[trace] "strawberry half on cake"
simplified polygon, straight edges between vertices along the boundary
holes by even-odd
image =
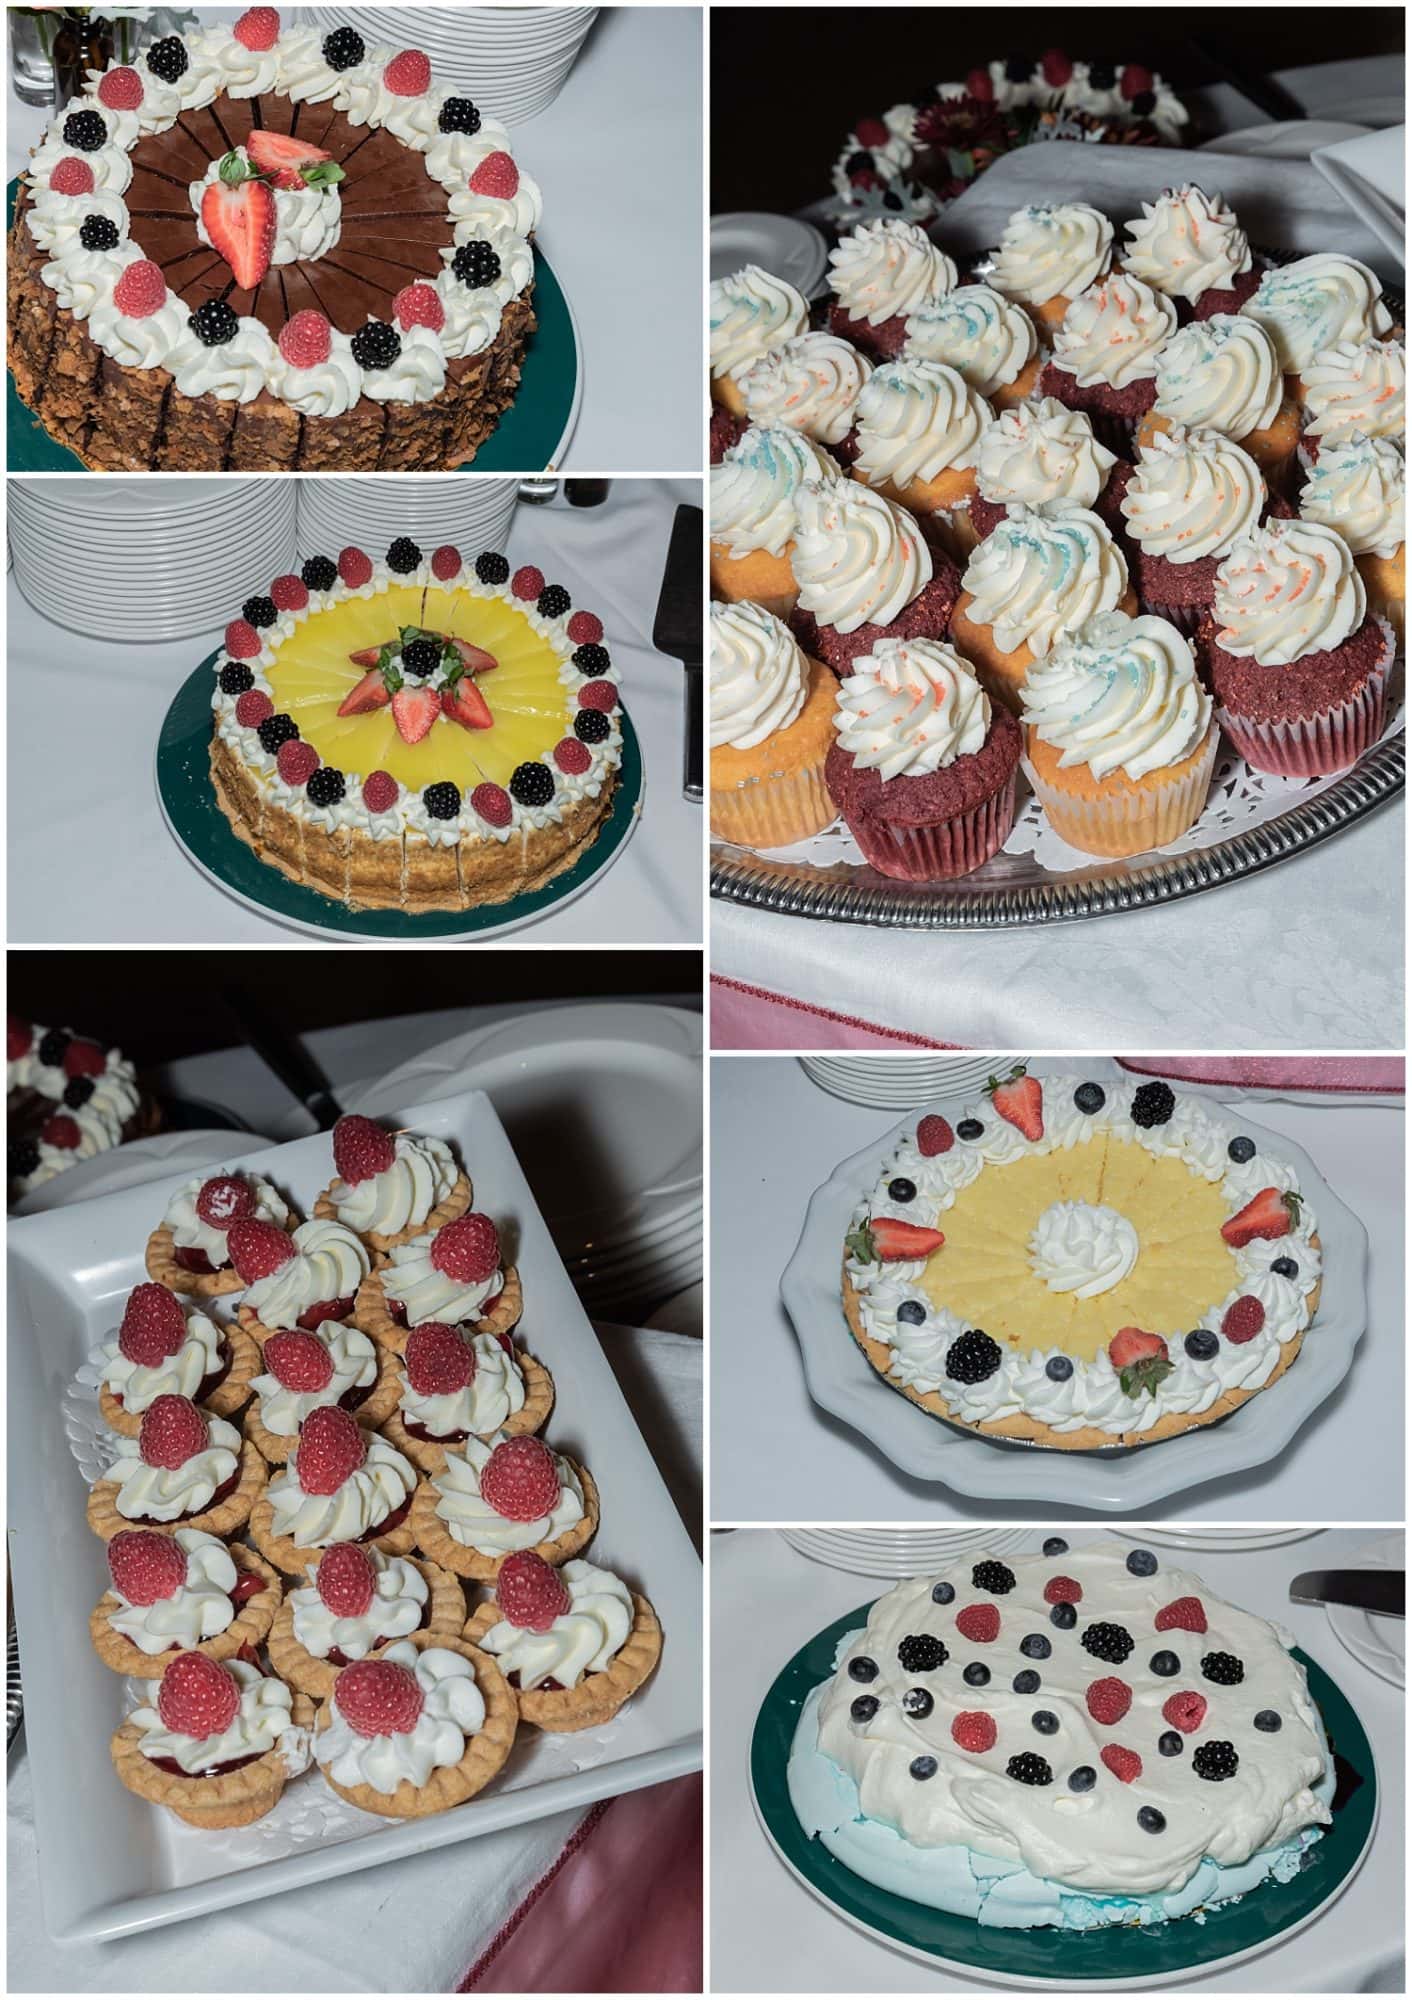
[[[400,1244],[435,1232],[471,1207],[472,1186],[444,1139],[405,1132],[390,1133],[372,1119],[346,1115],[334,1124],[332,1139],[336,1175],[315,1203],[314,1215],[323,1219],[335,1219],[354,1230],[374,1253],[384,1254]]]
[[[497,1335],[511,1333],[519,1320],[523,1304],[518,1270],[504,1264],[498,1229],[490,1216],[472,1210],[429,1236],[396,1247],[362,1287],[358,1300],[358,1323],[374,1340],[399,1352],[405,1347],[408,1329],[428,1320]]]
[[[416,1543],[408,1519],[418,1480],[415,1469],[381,1436],[363,1430],[346,1410],[326,1405],[312,1410],[300,1428],[298,1443],[287,1464],[272,1479],[251,1513],[251,1535],[257,1546],[282,1572],[303,1577],[311,1552],[344,1541],[375,1545],[386,1554],[407,1555]]]
[[[196,1297],[219,1297],[242,1289],[245,1281],[233,1265],[228,1238],[231,1227],[239,1221],[260,1221],[284,1233],[294,1224],[290,1211],[275,1188],[253,1173],[225,1173],[204,1179],[196,1177],[184,1184],[169,1200],[161,1222],[148,1239],[145,1260],[150,1278],[172,1291]]]
[[[100,1374],[100,1409],[109,1428],[128,1436],[138,1435],[144,1413],[161,1394],[184,1396],[219,1416],[235,1417],[249,1401],[260,1355],[254,1341],[239,1326],[219,1325],[164,1286],[151,1282],[137,1285],[129,1295],[117,1335],[100,1344],[92,1359]]]

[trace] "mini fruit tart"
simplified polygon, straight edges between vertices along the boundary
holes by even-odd
[[[262,1346],[271,1331],[318,1327],[325,1321],[343,1322],[352,1317],[359,1289],[371,1270],[371,1257],[355,1234],[340,1223],[315,1219],[300,1225],[289,1236],[261,1223],[235,1225],[231,1233],[231,1252],[247,1291],[238,1311],[239,1322]]]
[[[516,1693],[521,1719],[549,1732],[568,1733],[607,1723],[651,1674],[660,1656],[663,1635],[652,1605],[613,1574],[584,1560],[573,1560],[556,1569],[529,1550],[505,1558],[488,1599],[478,1607],[464,1629],[465,1640],[492,1656]]]
[[[269,1660],[285,1682],[319,1699],[330,1693],[341,1668],[421,1631],[438,1640],[459,1639],[465,1622],[465,1597],[461,1580],[434,1564],[406,1556],[391,1556],[357,1542],[332,1543],[310,1566],[311,1584],[293,1589],[278,1610],[268,1642]]]
[[[423,1235],[432,1234],[470,1210],[473,1188],[444,1140],[403,1132],[389,1133],[371,1119],[347,1115],[337,1121],[332,1132],[336,1177],[314,1203],[315,1218],[338,1221],[354,1231],[370,1250],[382,1255]]]
[[[256,1450],[223,1418],[208,1415],[187,1397],[167,1393],[156,1398],[142,1417],[137,1437],[118,1436],[110,1473],[91,1487],[86,1516],[92,1530],[106,1541],[126,1527],[192,1528],[217,1537],[230,1537],[244,1526],[266,1482],[266,1465]]]
[[[222,1417],[235,1417],[249,1401],[260,1356],[255,1342],[239,1327],[218,1324],[160,1283],[148,1282],[137,1285],[128,1297],[118,1335],[98,1347],[92,1359],[101,1374],[99,1405],[109,1428],[129,1437],[138,1435],[144,1413],[161,1394],[183,1396]]]
[[[257,1547],[283,1572],[303,1579],[311,1557],[334,1542],[352,1541],[374,1545],[386,1554],[407,1555],[416,1544],[409,1517],[419,1479],[413,1466],[382,1437],[363,1430],[348,1411],[328,1405],[313,1409],[301,1426],[297,1446],[284,1468],[276,1473],[251,1513],[250,1530]]]
[[[235,1268],[227,1239],[229,1230],[236,1221],[259,1220],[285,1233],[295,1220],[284,1201],[271,1185],[254,1174],[226,1174],[203,1180],[194,1177],[172,1197],[161,1223],[148,1239],[146,1265],[150,1278],[176,1292],[199,1297],[214,1297],[242,1290],[245,1282]]]
[[[473,1326],[478,1333],[511,1333],[521,1317],[522,1299],[518,1274],[513,1267],[503,1268],[498,1230],[489,1216],[470,1211],[436,1232],[392,1249],[386,1261],[360,1286],[355,1322],[377,1342],[402,1352],[409,1327],[428,1321]]]
[[[312,1753],[333,1790],[359,1808],[392,1818],[414,1818],[447,1810],[475,1796],[505,1766],[519,1722],[514,1693],[489,1657],[463,1641],[420,1633],[341,1670],[317,1717]]]
[[[170,1810],[192,1827],[219,1829],[248,1826],[268,1814],[278,1802],[286,1781],[309,1767],[309,1733],[314,1717],[313,1702],[244,1660],[217,1662],[199,1653],[187,1653],[166,1667],[150,1704],[137,1708],[112,1738],[110,1748],[116,1774],[129,1792]]]
[[[549,1372],[529,1354],[516,1352],[510,1335],[499,1337],[430,1320],[410,1329],[400,1364],[383,1350],[395,1372],[400,1401],[381,1426],[384,1435],[423,1473],[432,1477],[444,1469],[448,1453],[459,1451],[469,1437],[512,1436],[536,1433],[549,1419],[555,1394]]]
[[[90,1614],[90,1640],[103,1663],[117,1673],[140,1679],[156,1679],[186,1651],[223,1661],[265,1641],[281,1601],[283,1587],[280,1575],[257,1554],[242,1544],[227,1545],[205,1532],[184,1528],[170,1534],[154,1529],[122,1529],[107,1542],[107,1559],[112,1585]]]
[[[300,1328],[270,1332],[261,1351],[249,1335],[243,1335],[263,1361],[263,1369],[251,1382],[254,1398],[244,1417],[246,1435],[270,1464],[285,1464],[296,1446],[301,1425],[315,1408],[332,1406],[345,1410],[367,1429],[378,1429],[396,1409],[400,1386],[392,1357],[352,1325],[330,1320],[312,1329]]]
[[[429,1559],[462,1576],[491,1582],[507,1555],[530,1548],[550,1564],[564,1563],[585,1548],[598,1527],[598,1491],[588,1471],[567,1457],[556,1455],[542,1440],[529,1436],[497,1438],[468,1438],[461,1453],[448,1455],[442,1473],[422,1483],[412,1505],[411,1523],[417,1546]]]

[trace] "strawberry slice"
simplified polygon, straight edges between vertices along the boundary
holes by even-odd
[[[469,730],[485,730],[494,726],[494,718],[483,696],[471,678],[462,676],[454,685],[448,685],[441,690],[440,701],[442,713],[450,720]]]
[[[409,744],[415,744],[427,735],[441,713],[441,704],[437,692],[433,688],[422,687],[404,687],[390,698],[394,722],[402,739]]]
[[[1031,1141],[1037,1141],[1043,1137],[1043,1094],[1040,1080],[1027,1074],[1023,1065],[1016,1065],[1006,1079],[990,1078],[986,1086],[996,1111]]]
[[[327,151],[289,136],[257,127],[250,132],[245,142],[245,152],[260,172],[270,177],[275,187],[291,190],[303,190],[310,184],[300,169],[331,161],[332,157]]]
[[[387,705],[392,697],[382,673],[377,667],[372,667],[361,679],[339,707],[338,712],[339,716],[350,716],[370,712]]]
[[[231,269],[241,290],[256,290],[269,268],[276,236],[276,212],[273,192],[266,184],[250,177],[238,154],[231,153],[221,162],[221,178],[207,187],[202,199],[201,219],[211,245]]]
[[[927,1257],[944,1244],[944,1234],[940,1231],[888,1217],[877,1217],[872,1220],[869,1230],[874,1251],[881,1261],[915,1260]]]
[[[1125,1395],[1136,1398],[1144,1392],[1154,1395],[1173,1368],[1166,1343],[1161,1337],[1134,1327],[1119,1329],[1109,1343],[1108,1356]]]
[[[348,657],[351,663],[362,668],[370,668],[378,665],[383,651],[383,647],[369,647],[350,653]],[[395,640],[387,642],[395,645]]]
[[[1276,1240],[1286,1235],[1299,1218],[1300,1196],[1271,1186],[1263,1189],[1243,1208],[1223,1224],[1220,1233],[1227,1244],[1233,1247],[1242,1247],[1255,1240]]]
[[[493,654],[464,640],[452,637],[451,644],[455,647],[462,665],[468,673],[476,674],[492,671],[498,666],[498,659]]]

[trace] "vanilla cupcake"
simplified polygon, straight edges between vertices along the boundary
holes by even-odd
[[[1012,215],[1004,229],[988,280],[995,290],[1027,307],[1043,336],[1052,332],[1062,321],[1071,302],[1110,270],[1114,231],[1109,218],[1084,203],[1028,206]]]
[[[752,424],[763,426],[779,425],[798,430],[822,445],[841,446],[853,427],[856,400],[871,371],[870,363],[847,341],[829,332],[805,332],[767,351],[737,379],[745,413]]]
[[[1343,341],[1318,353],[1304,371],[1305,442],[1317,440],[1317,447],[1344,442],[1356,432],[1366,438],[1402,438],[1405,431],[1405,350],[1394,340]]]
[[[1324,443],[1300,499],[1300,517],[1333,529],[1347,542],[1364,583],[1370,611],[1388,621],[1400,643],[1405,633],[1405,462],[1399,449],[1387,438],[1367,438],[1355,432],[1344,443]]]
[[[879,359],[897,355],[903,346],[908,316],[956,286],[957,272],[954,263],[916,224],[893,219],[869,222],[842,237],[828,256],[834,302],[830,311],[830,329]]]
[[[1218,315],[1180,329],[1156,357],[1154,402],[1136,434],[1139,447],[1146,445],[1157,432],[1179,425],[1191,430],[1216,431],[1235,442],[1258,464],[1272,491],[1283,492],[1288,487],[1299,437],[1299,408],[1287,394],[1279,357],[1270,335],[1256,321],[1231,315]]]
[[[805,656],[787,626],[755,604],[711,605],[709,662],[710,826],[716,837],[752,847],[779,847],[807,837],[833,822],[836,813],[824,782],[824,766],[833,738],[833,714],[837,682],[826,666]]]
[[[1268,495],[1257,465],[1241,448],[1218,433],[1178,429],[1156,435],[1142,448],[1120,504],[1128,524],[1133,576],[1142,610],[1167,618],[1184,633],[1195,633],[1202,612],[1211,607],[1218,564],[1262,520]]]
[[[1068,407],[1087,411],[1097,434],[1116,452],[1129,448],[1142,418],[1155,404],[1157,357],[1176,329],[1178,315],[1170,299],[1123,271],[1100,280],[1072,301],[1053,335],[1053,357],[1041,375],[1042,390]]]
[[[1061,837],[1084,852],[1113,857],[1132,856],[1170,843],[1196,823],[1207,796],[1220,740],[1211,699],[1198,680],[1191,648],[1183,636],[1162,618],[1110,612],[1095,617],[1057,643],[1045,657],[1033,665],[1021,690],[1026,736],[1025,769],[1047,818]]]
[[[1002,411],[1022,403],[1035,390],[1042,364],[1035,324],[1022,308],[983,283],[959,286],[941,298],[922,305],[907,317],[904,357],[939,362],[955,369],[972,388]]]
[[[745,408],[737,380],[762,354],[806,330],[808,323],[808,304],[794,287],[752,264],[710,283],[709,361],[713,399],[739,417]]]
[[[975,542],[968,509],[976,488],[975,466],[980,445],[995,416],[988,402],[953,369],[941,363],[906,357],[878,366],[860,394],[857,406],[856,455],[850,473],[919,518],[944,546],[963,556]]]
[[[710,574],[712,595],[729,602],[750,601],[780,618],[788,618],[799,596],[791,563],[797,520],[796,503],[799,487],[809,479],[827,484],[840,476],[838,464],[800,431],[783,426],[750,427],[710,473]]]
[[[1241,307],[1241,315],[1260,323],[1271,337],[1295,400],[1302,403],[1305,395],[1303,372],[1323,352],[1346,341],[1356,343],[1387,334],[1394,323],[1382,301],[1380,282],[1374,273],[1360,261],[1335,253],[1321,253],[1266,271],[1255,294]]]
[[[1236,313],[1260,284],[1247,237],[1221,196],[1210,197],[1191,183],[1166,191],[1155,201],[1142,203],[1142,217],[1125,225],[1129,243],[1121,258],[1126,271],[1174,300],[1182,320],[1202,320],[1219,313]]]
[[[1125,528],[1119,504],[1122,486],[1119,476],[1130,469],[1095,438],[1088,416],[1049,398],[1040,398],[1004,411],[981,438],[976,461],[976,492],[969,509],[977,541],[986,537],[1005,519],[1008,507],[1023,506],[1039,513],[1074,505],[1097,512],[1115,536]]]

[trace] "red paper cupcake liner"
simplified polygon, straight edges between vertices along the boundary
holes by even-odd
[[[997,793],[971,812],[928,826],[909,828],[845,814],[846,823],[868,862],[888,877],[914,882],[949,879],[973,872],[1001,848],[1013,825],[1017,789],[1013,775]]]
[[[1231,744],[1253,768],[1276,776],[1307,777],[1329,774],[1352,766],[1380,737],[1384,724],[1387,677],[1396,649],[1391,627],[1380,620],[1386,643],[1385,654],[1359,693],[1322,716],[1265,723],[1218,707],[1218,719]]]
[[[1211,608],[1198,605],[1175,605],[1153,601],[1139,590],[1139,609],[1143,613],[1160,617],[1189,639],[1194,637],[1198,629],[1203,610]]]

